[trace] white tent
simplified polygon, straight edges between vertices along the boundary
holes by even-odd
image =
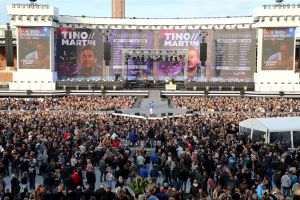
[[[239,123],[240,133],[246,134],[253,139],[264,138],[266,143],[271,143],[275,142],[279,140],[283,140],[291,147],[300,147],[300,117],[280,117],[276,118],[251,118],[243,121]]]

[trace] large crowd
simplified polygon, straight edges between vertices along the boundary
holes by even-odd
[[[84,112],[60,112],[61,108],[54,112],[41,111],[47,109],[32,109],[32,103],[30,100],[21,105],[10,103],[17,109],[30,110],[26,112],[0,112],[0,160],[0,192],[3,199],[72,199],[129,200],[137,198],[127,186],[128,181],[136,177],[150,180],[152,187],[147,188],[146,200],[207,199],[277,199],[300,198],[300,186],[299,182],[300,168],[300,152],[295,150],[289,151],[285,141],[280,141],[275,144],[265,144],[265,139],[251,140],[245,135],[239,133],[238,125],[241,120],[254,117],[297,116],[297,112],[232,112],[234,111],[197,114],[190,116],[149,120],[113,115]],[[6,187],[4,177],[10,176],[10,188]],[[44,180],[42,184],[35,183],[38,176]],[[281,99],[275,104],[280,106],[279,101],[286,102],[290,101]],[[73,105],[77,103],[64,101],[69,105]],[[11,102],[17,102],[22,100],[11,99]],[[51,101],[57,102],[54,97]],[[293,104],[297,105],[296,100]],[[260,104],[261,100],[256,103]]]
[[[188,97],[184,96],[182,97],[172,97],[171,101],[175,107],[180,108],[185,108],[192,109],[200,111],[209,112],[214,112],[218,111],[219,112],[300,112],[300,103],[299,99],[287,98],[258,97],[229,97],[225,96],[211,97],[201,96],[203,97],[196,96]]]
[[[0,110],[41,110],[45,111],[52,110],[61,110],[84,111],[93,111],[108,110],[112,110],[124,108],[131,108],[136,101],[136,97],[128,96],[114,96],[116,97],[108,96],[73,96],[53,97],[41,97],[19,98],[2,98],[0,101]]]

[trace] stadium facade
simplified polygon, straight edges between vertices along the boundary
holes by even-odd
[[[11,41],[13,46],[13,66],[6,67],[4,46],[9,42],[5,38],[4,30],[8,27],[2,26],[0,30],[0,64],[3,69],[0,73],[0,82],[9,82],[9,90],[56,90],[59,83],[64,82],[66,84],[71,81],[85,83],[111,81],[119,82],[132,81],[164,81],[170,79],[192,85],[216,88],[227,84],[231,87],[237,85],[244,88],[253,85],[253,91],[300,91],[299,77],[300,67],[299,61],[300,21],[300,4],[286,4],[264,5],[255,9],[252,16],[229,17],[185,18],[160,19],[156,18],[123,18],[109,18],[78,16],[67,16],[59,14],[59,9],[51,5],[29,4],[11,4],[6,7],[11,19],[10,23],[13,36]],[[90,56],[94,59],[89,61],[84,59],[87,46],[93,52]],[[194,69],[191,59],[196,56]],[[88,66],[87,62],[92,62],[92,66]]]

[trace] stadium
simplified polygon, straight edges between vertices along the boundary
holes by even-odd
[[[125,18],[125,0],[112,0],[112,17],[98,17],[61,15],[57,7],[32,1],[27,4],[14,3],[6,6],[10,21],[0,27],[0,191],[1,199],[105,200],[110,199],[122,200],[237,199],[300,199],[300,117],[300,30],[300,4],[285,4],[281,1],[271,5],[263,5],[254,9],[251,16],[204,17],[184,18]]]

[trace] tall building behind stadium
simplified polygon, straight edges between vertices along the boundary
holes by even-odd
[[[125,18],[125,0],[112,0],[112,18]]]

